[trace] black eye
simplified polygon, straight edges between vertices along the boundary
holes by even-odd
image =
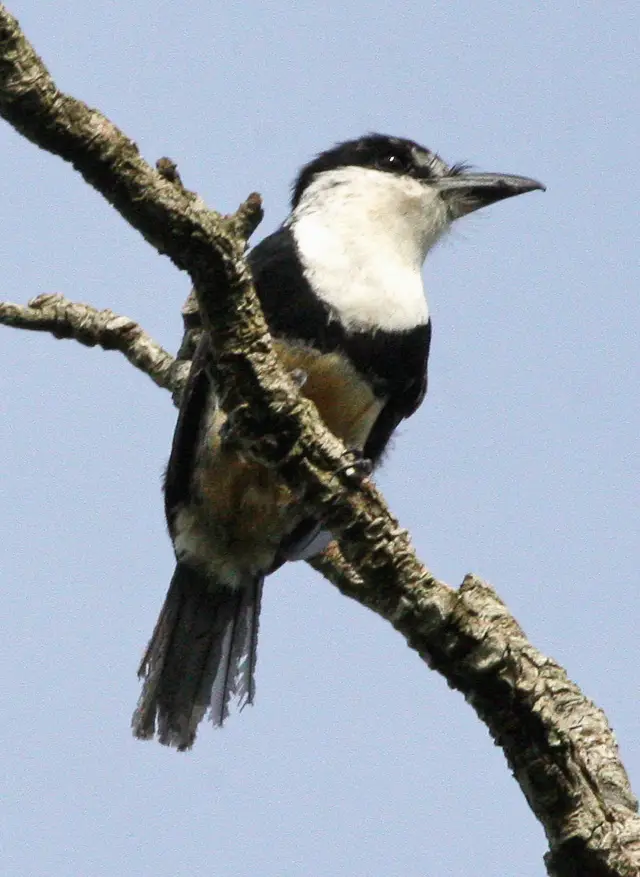
[[[399,172],[397,173],[406,172],[409,168],[409,162],[406,157],[394,152],[390,152],[383,155],[377,160],[376,165],[378,169],[386,171]]]

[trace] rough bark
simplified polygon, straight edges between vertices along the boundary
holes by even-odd
[[[106,350],[116,350],[122,353],[130,363],[150,377],[159,387],[179,393],[186,382],[190,363],[177,359],[165,350],[134,321],[127,317],[118,315],[109,309],[98,310],[86,304],[70,301],[60,294],[42,294],[30,300],[26,306],[0,301],[0,323],[12,327],[47,332],[59,339],[73,339],[86,346],[99,346]]]
[[[183,310],[187,338],[175,360],[131,320],[52,296],[40,296],[25,307],[0,302],[0,324],[40,330],[119,351],[178,400],[184,381],[194,334],[201,318],[213,338],[217,354],[216,377],[234,423],[231,440],[241,443],[246,452],[279,471],[309,509],[321,516],[339,540],[312,564],[344,593],[386,618],[429,665],[465,696],[499,745],[549,841],[547,872],[558,877],[629,877],[640,874],[640,821],[638,808],[606,717],[567,677],[563,669],[534,648],[494,591],[479,579],[468,575],[457,591],[437,580],[415,556],[408,535],[392,516],[372,481],[361,473],[340,442],[324,428],[313,405],[302,398],[278,364],[244,258],[246,240],[261,218],[260,198],[253,194],[231,218],[219,215],[183,186],[174,164],[165,159],[154,169],[140,157],[137,147],[103,115],[58,90],[12,16],[0,4],[0,114],[30,141],[70,162],[159,253],[165,254],[193,279],[195,293]]]

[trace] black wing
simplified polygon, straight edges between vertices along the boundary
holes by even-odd
[[[170,456],[166,471],[164,483],[165,499],[165,513],[171,531],[171,522],[177,506],[188,502],[190,497],[191,479],[211,385],[206,369],[209,359],[210,343],[208,334],[204,332],[197,346],[182,399],[174,434]]]

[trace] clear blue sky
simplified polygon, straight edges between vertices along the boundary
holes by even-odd
[[[267,215],[258,237],[285,217],[289,184],[300,164],[335,141],[374,129],[418,139],[450,160],[540,178],[549,190],[505,202],[463,222],[430,259],[425,274],[434,323],[429,395],[420,413],[403,428],[379,482],[426,563],[452,585],[472,570],[494,583],[534,643],[564,664],[572,678],[608,713],[636,789],[640,792],[639,477],[638,40],[640,14],[636,3],[428,3],[192,2],[188,4],[12,0],[9,4],[62,88],[100,108],[136,140],[148,160],[167,154],[177,161],[186,184],[225,212],[255,188],[264,195]],[[172,551],[165,533],[160,488],[175,418],[170,399],[117,355],[0,327],[1,578],[0,686],[3,699],[0,820],[5,873],[24,876],[267,877],[419,875],[539,877],[546,843],[502,757],[471,709],[412,653],[395,631],[298,563],[269,580],[263,607],[256,706],[232,717],[222,733],[205,726],[189,756],[132,739],[128,724],[139,691],[135,670],[173,571]],[[160,257],[61,161],[37,150],[3,124],[0,130],[1,297],[20,302],[48,290],[133,316],[170,349],[177,348],[188,279]]]

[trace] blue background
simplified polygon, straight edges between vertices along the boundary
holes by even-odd
[[[427,565],[453,585],[471,570],[493,582],[536,646],[557,659],[609,716],[633,781],[640,786],[638,594],[638,327],[638,8],[636,3],[421,3],[199,2],[184,4],[14,0],[10,5],[61,88],[99,108],[136,140],[148,161],[167,154],[177,161],[185,183],[221,211],[230,212],[253,189],[263,193],[267,214],[256,238],[273,229],[286,214],[288,187],[301,163],[336,141],[374,129],[417,139],[452,161],[540,178],[549,190],[504,202],[461,222],[427,262],[425,277],[434,323],[429,395],[420,413],[403,427],[379,483]],[[33,334],[0,330],[1,579],[0,685],[3,699],[0,822],[7,875],[298,877],[302,875],[541,875],[545,841],[503,759],[471,709],[380,619],[344,598],[304,564],[293,565],[267,582],[261,631],[257,703],[218,732],[205,726],[189,756],[132,739],[128,723],[140,689],[134,674],[174,565],[159,490],[175,418],[169,397],[118,356]],[[188,279],[157,254],[70,168],[1,125],[0,248],[3,298],[21,302],[42,292],[55,292],[132,316],[169,349],[177,349]]]

